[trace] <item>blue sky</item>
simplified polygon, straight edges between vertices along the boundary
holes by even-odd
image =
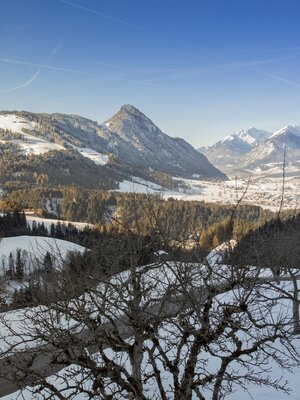
[[[300,123],[300,0],[80,0],[0,0],[1,13],[0,36],[0,110],[27,110],[39,112],[58,112],[79,114],[100,122],[110,117],[125,103],[133,104],[147,115],[165,132],[173,136],[183,137],[195,146],[211,144],[225,135],[250,126],[273,131],[285,125]]]

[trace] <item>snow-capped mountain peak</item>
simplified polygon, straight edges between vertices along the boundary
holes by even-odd
[[[203,152],[213,164],[218,166],[221,170],[226,171],[233,169],[239,164],[241,158],[245,157],[247,154],[270,137],[271,133],[252,127],[248,129],[243,129],[225,137],[224,139],[219,141],[213,145],[205,148],[203,147],[198,150]]]
[[[269,132],[263,130],[259,130],[253,127],[252,127],[248,129],[247,130],[243,129],[235,133],[231,134],[227,136],[222,140],[221,139],[220,143],[232,142],[234,141],[237,143],[242,142],[252,147],[256,146],[261,143],[265,140],[270,136]],[[218,142],[217,141],[216,146]]]
[[[247,143],[252,146],[257,144],[265,139],[269,134],[269,133],[265,131],[259,130],[253,127],[252,127],[247,130],[242,130],[237,133],[237,136],[246,143]]]
[[[277,137],[282,135],[286,135],[290,133],[296,136],[300,136],[300,125],[287,125],[279,130],[274,132],[271,137],[272,138]]]

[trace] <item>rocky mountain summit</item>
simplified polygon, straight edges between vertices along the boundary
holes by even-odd
[[[190,177],[194,175],[198,175],[204,178],[211,178],[224,179],[226,176],[216,169],[207,159],[207,158],[198,152],[189,144],[185,140],[178,138],[173,138],[162,132],[152,121],[136,108],[130,105],[125,105],[121,107],[120,111],[111,118],[103,123],[108,128],[110,137],[119,138],[114,143],[114,150],[115,155],[125,162],[137,167],[148,168],[179,176]]]

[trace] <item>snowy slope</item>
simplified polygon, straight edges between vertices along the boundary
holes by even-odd
[[[226,398],[233,400],[269,399],[280,400],[299,400],[299,394],[298,385],[300,377],[300,367],[296,367],[292,370],[288,372],[282,370],[280,366],[274,361],[268,363],[269,375],[272,379],[278,379],[281,377],[288,381],[288,385],[291,390],[290,395],[278,392],[271,388],[257,386],[250,383],[247,384],[244,391],[240,388],[238,388]],[[165,275],[166,270],[160,269],[156,269],[148,273],[148,279],[160,282],[170,283],[168,279],[173,281],[172,276],[169,272]],[[284,313],[288,316],[292,311],[291,303],[288,301],[280,301],[272,317],[275,320]],[[12,325],[17,335],[19,328],[18,321],[22,320],[23,310],[7,313],[5,317]],[[227,304],[233,302],[237,294],[233,291],[218,296],[218,302]],[[219,367],[219,359],[209,354],[206,368],[212,371]],[[280,288],[286,291],[291,291],[292,285],[288,282],[284,282],[280,284]],[[15,400],[20,393],[19,391],[11,395],[2,397],[5,400]],[[69,369],[76,369],[75,364],[64,370],[60,371],[59,375],[66,377]],[[89,400],[84,394],[79,394],[73,397],[69,397],[75,400]],[[293,343],[296,349],[300,347],[300,339],[294,336]],[[23,394],[26,400],[32,399],[32,395],[27,389]],[[280,343],[276,342],[273,349],[279,352],[283,350]],[[60,380],[51,376],[48,380],[58,386]],[[165,370],[165,379],[164,384],[173,383]],[[63,395],[71,395],[71,391],[65,391]],[[107,355],[111,357],[113,352],[107,351]],[[211,394],[208,390],[205,394],[210,398]],[[87,387],[91,386],[91,381],[86,382]],[[254,371],[259,374],[259,370],[254,367]],[[149,387],[148,396],[151,392],[152,387]],[[26,335],[26,331],[22,330],[22,335]],[[5,333],[5,327],[1,332]],[[80,373],[76,376],[81,377]],[[64,383],[62,379],[61,386]],[[240,365],[235,367],[241,368]],[[243,334],[247,335],[247,331]],[[43,397],[36,397],[40,399]],[[55,397],[53,400],[57,400]]]
[[[1,115],[0,116],[0,128],[5,130],[9,130],[13,132],[18,133],[24,134],[23,129],[29,130],[33,130],[36,126],[36,124],[26,119],[14,114],[3,114]]]
[[[4,114],[0,116],[0,128],[11,131],[11,132],[20,134],[23,136],[23,140],[19,139],[15,139],[0,141],[3,142],[9,142],[18,145],[26,155],[33,154],[43,154],[52,150],[58,150],[56,151],[64,150],[63,146],[37,137],[32,134],[24,133],[24,129],[32,131],[37,130],[38,128],[37,124],[19,116],[14,114]],[[93,161],[98,165],[105,165],[108,161],[108,155],[100,153],[90,148],[82,148],[73,146],[81,155]]]
[[[270,138],[270,139],[275,137],[287,134],[289,132],[293,134],[293,135],[300,136],[300,125],[289,125],[287,126],[286,126],[277,131],[274,132]]]
[[[2,238],[0,242],[0,255],[1,265],[7,267],[9,254],[11,253],[15,256],[17,249],[20,249],[24,255],[26,255],[28,261],[26,267],[29,268],[34,266],[36,260],[42,260],[46,253],[49,252],[59,264],[63,260],[70,251],[84,252],[86,248],[71,242],[55,238],[35,236],[18,236],[14,237]],[[5,274],[1,267],[0,271],[0,275]],[[28,268],[25,272],[29,272]]]
[[[40,154],[49,150],[60,150],[64,148],[59,144],[64,143],[66,147],[70,146],[76,149],[85,157],[91,160],[97,165],[103,166],[109,163],[109,155],[113,156],[119,163],[135,170],[142,170],[146,171],[150,168],[159,171],[180,176],[192,177],[193,173],[205,178],[225,179],[225,175],[211,164],[207,159],[183,139],[171,137],[164,133],[147,117],[132,105],[124,105],[114,116],[102,124],[76,115],[54,114],[39,114],[27,112],[14,113],[0,112],[0,128],[9,129],[18,134],[22,134],[24,138],[10,138],[6,140],[19,145],[26,154]],[[29,130],[32,134],[23,134],[22,128]]]
[[[211,146],[199,148],[199,151],[203,152],[214,165],[224,171],[230,171],[239,165],[241,159],[253,149],[270,137],[271,133],[251,127],[246,130],[241,130],[233,134],[228,135],[223,139]]]
[[[265,170],[269,170],[269,164],[278,163],[282,162],[278,170],[282,169],[284,148],[286,152],[287,168],[287,172],[294,164],[298,164],[300,160],[300,126],[286,126],[273,134],[270,138],[255,148],[248,154],[244,163],[243,167],[252,170],[256,168],[260,168]]]
[[[127,104],[122,106],[120,110],[111,118],[103,123],[106,128],[105,136],[113,138],[114,149],[112,150],[121,161],[129,163],[139,168],[148,169],[152,169],[180,176],[191,176],[196,173],[204,178],[224,179],[225,175],[215,168],[207,159],[183,139],[177,138],[173,138],[164,133],[145,115],[135,107]]]
[[[50,142],[44,140],[35,136],[24,132],[24,129],[32,131],[37,127],[35,123],[28,120],[17,115],[13,114],[2,114],[0,117],[0,128],[19,134],[23,135],[23,140],[19,139],[13,139],[1,141],[2,142],[6,142],[13,143],[19,146],[25,154],[42,154],[47,152],[51,150],[63,150],[63,146]]]
[[[89,159],[95,163],[96,165],[100,165],[102,166],[107,164],[109,160],[109,155],[101,153],[98,152],[90,148],[83,148],[74,146],[75,149],[83,156]]]
[[[46,153],[46,152],[55,150],[59,151],[65,149],[61,145],[49,142],[46,141],[35,137],[31,135],[27,135],[26,140],[27,141],[15,140],[10,140],[9,142],[17,144],[26,155],[35,154],[35,155],[42,154]]]

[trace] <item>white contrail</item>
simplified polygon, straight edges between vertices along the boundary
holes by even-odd
[[[32,63],[24,61],[12,59],[2,58],[0,56],[0,62],[8,63],[12,64],[23,65],[31,66],[43,69],[48,69],[52,70],[65,72],[77,74],[86,75],[86,73],[82,71],[61,67],[54,66],[43,64]]]
[[[155,32],[149,30],[145,28],[128,22],[112,16],[83,6],[77,4],[67,0],[59,0],[60,2],[79,9],[110,20],[130,27],[137,29],[162,38],[163,36]]]
[[[252,70],[259,73],[274,79],[285,83],[292,86],[300,88],[300,83],[290,80],[289,80],[285,78],[272,73],[267,72],[256,68],[251,68],[251,70]]]
[[[283,61],[294,57],[296,55],[289,55],[291,56],[284,57],[277,59],[269,60],[269,62],[264,63],[250,64],[246,64],[242,65],[243,67],[247,69],[269,77],[275,80],[280,81],[289,85],[296,87],[300,87],[300,83],[293,81],[269,72],[260,69],[255,66],[260,65],[266,64],[272,62],[272,63],[280,61]],[[240,65],[242,64],[237,62],[233,61],[232,62],[236,65]]]
[[[264,60],[255,62],[238,62],[231,60],[227,60],[225,61],[230,61],[233,65],[238,67],[240,68],[244,68],[249,70],[269,77],[275,80],[280,81],[289,85],[300,88],[300,83],[285,78],[269,72],[257,68],[257,66],[286,60],[295,57],[295,54],[275,59]]]
[[[204,72],[209,72],[215,70],[227,70],[247,68],[254,67],[261,65],[273,63],[277,62],[290,57],[286,57],[282,58],[275,58],[259,60],[255,60],[239,61],[241,62],[227,60],[220,64],[211,65],[207,66],[191,68],[165,68],[157,69],[133,68],[127,68],[120,65],[113,64],[100,61],[96,61],[97,64],[110,68],[131,72],[146,72],[165,73],[169,74],[165,76],[167,79],[171,78],[191,76],[196,76]],[[164,76],[163,77],[157,77],[160,79],[164,79]]]
[[[132,71],[132,69],[123,67],[119,65],[112,64],[100,61],[96,61],[96,63],[103,66],[112,68],[119,69],[127,71]]]
[[[41,71],[41,69],[38,69],[35,73],[30,79],[23,83],[15,87],[10,88],[6,89],[0,91],[0,93],[5,93],[10,92],[24,88],[28,87],[29,86],[33,83],[40,73]]]
[[[0,60],[0,61],[5,62],[9,62],[17,64],[25,64],[38,67],[37,71],[35,72],[31,78],[21,84],[11,88],[5,89],[0,91],[0,93],[5,93],[14,91],[25,88],[31,85],[37,78],[41,72],[42,68],[47,68],[47,64],[51,58],[55,55],[61,46],[64,40],[64,38],[62,38],[58,44],[52,51],[45,61],[40,66],[39,64],[35,65],[33,64],[20,62],[15,60],[1,59]]]

